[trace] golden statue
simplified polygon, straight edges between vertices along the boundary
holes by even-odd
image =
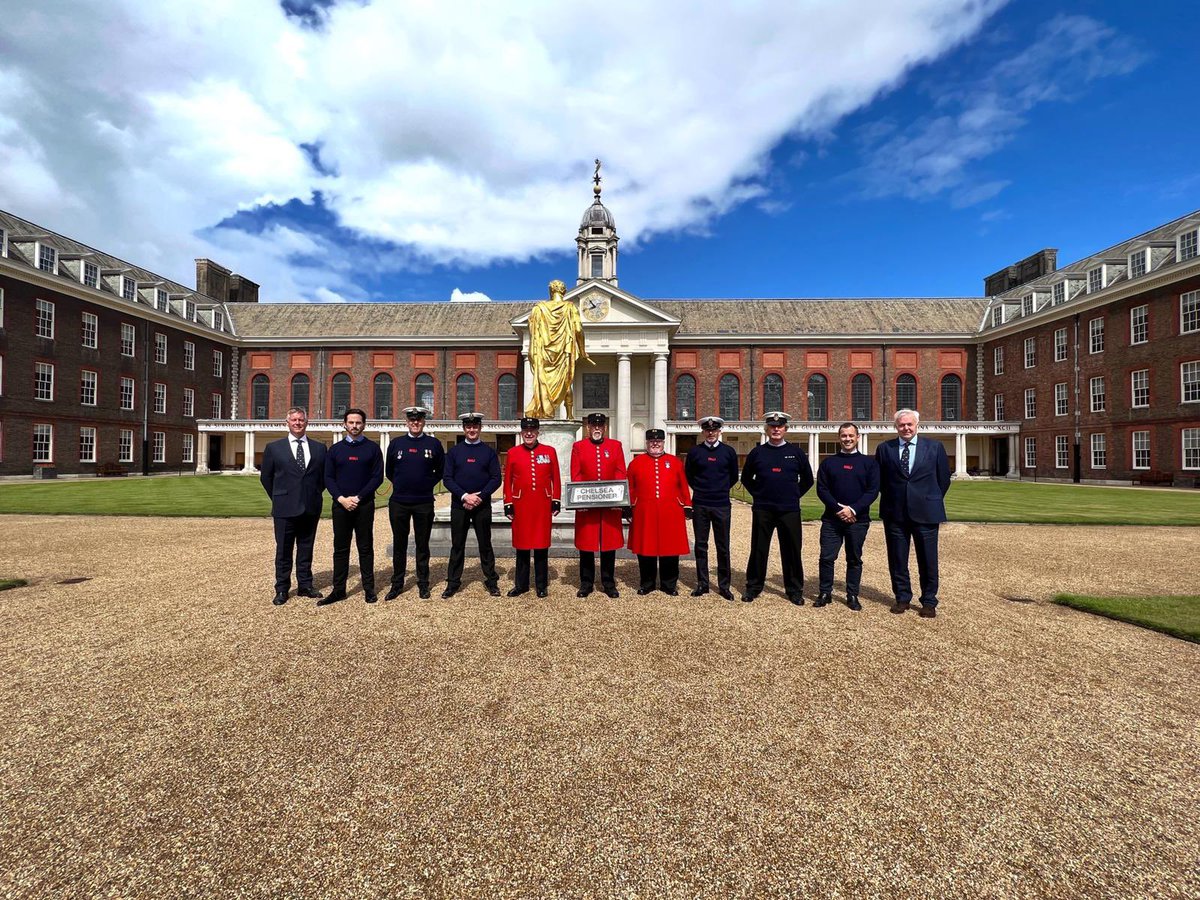
[[[530,347],[529,360],[533,382],[533,394],[525,414],[532,417],[551,419],[555,418],[560,404],[565,404],[567,420],[573,418],[573,383],[576,359],[582,359],[594,364],[585,351],[583,330],[578,308],[564,299],[566,285],[560,279],[549,283],[550,299],[536,304],[529,315]]]

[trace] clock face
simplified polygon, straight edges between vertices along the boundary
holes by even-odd
[[[610,300],[608,296],[600,293],[592,293],[585,296],[582,300],[582,314],[591,321],[601,321],[606,317],[610,309]]]

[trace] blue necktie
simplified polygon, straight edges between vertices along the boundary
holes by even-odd
[[[910,452],[911,442],[904,442],[901,457],[901,466],[906,476],[910,474]]]
[[[302,441],[298,440],[296,442],[296,460],[298,465],[301,469],[305,469],[305,460]]]

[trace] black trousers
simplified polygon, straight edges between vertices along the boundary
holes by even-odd
[[[514,588],[520,591],[528,591],[530,583],[530,554],[533,553],[535,588],[539,591],[548,591],[548,547],[543,549],[525,550],[517,549],[514,584]]]
[[[892,589],[895,600],[902,603],[912,602],[912,591],[909,570],[909,557],[910,543],[916,550],[920,587],[920,601],[922,605],[936,607],[939,584],[938,557],[938,524],[918,523],[907,520],[884,520],[884,530]]]
[[[374,497],[369,497],[360,501],[356,509],[348,511],[334,498],[332,510],[333,546],[333,589],[345,591],[349,573],[350,546],[352,535],[357,548],[361,582],[364,592],[370,594],[375,592],[373,530],[375,510]]]
[[[312,562],[316,531],[320,519],[320,515],[302,515],[294,517],[275,517],[273,521],[276,545],[275,568],[275,593],[287,593],[290,589],[294,553],[298,589],[313,589]]]
[[[862,551],[870,525],[870,521],[864,522],[846,523],[839,520],[822,519],[820,532],[819,589],[821,594],[832,594],[834,578],[834,563],[844,543],[846,563],[846,596],[857,597],[860,589],[862,569]]]
[[[490,502],[484,502],[474,509],[468,510],[459,505],[451,505],[451,539],[452,543],[447,572],[447,589],[456,589],[460,587],[464,568],[465,548],[468,531],[473,529],[476,537],[485,585],[490,588],[498,585],[498,576],[495,564],[495,557],[491,539],[492,514]]]
[[[580,551],[579,562],[580,588],[589,592],[594,589],[595,581],[595,552]],[[615,575],[615,566],[616,550],[600,551],[600,569],[602,588],[606,590],[616,590]]]
[[[393,552],[392,556],[393,570],[391,585],[392,589],[402,589],[407,572],[407,557],[410,526],[414,532],[416,551],[416,573],[419,588],[429,588],[430,539],[434,515],[434,506],[433,502],[421,503],[402,503],[391,501],[388,507],[389,519],[393,535]]]
[[[638,559],[640,583],[638,588],[643,591],[653,591],[656,587],[656,581],[661,590],[665,592],[673,592],[677,590],[679,567],[679,556],[647,556],[638,554]]]
[[[697,587],[706,591],[710,589],[709,570],[708,541],[711,528],[716,550],[717,562],[717,580],[719,591],[729,591],[731,585],[730,530],[731,507],[724,508],[695,506],[693,522],[694,547]]]
[[[801,528],[801,515],[799,509],[786,511],[754,508],[752,514],[751,548],[746,573],[746,595],[756,596],[764,589],[771,538],[777,531],[785,592],[789,599],[802,598],[804,577],[801,556],[802,537]]]

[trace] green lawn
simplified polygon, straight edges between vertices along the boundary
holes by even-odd
[[[1054,602],[1077,609],[1151,629],[1185,640],[1200,643],[1200,596],[1112,597],[1101,597],[1060,594],[1054,598]]]
[[[269,516],[270,504],[256,476],[185,476],[0,484],[0,513],[114,515],[196,516]],[[955,483],[947,496],[948,515],[952,521],[1118,525],[1200,525],[1200,492],[1007,482],[978,481]],[[818,519],[821,510],[814,490],[802,502],[805,520]],[[748,500],[739,486],[733,496]]]
[[[0,579],[0,591],[25,586],[29,583],[24,579]]]

